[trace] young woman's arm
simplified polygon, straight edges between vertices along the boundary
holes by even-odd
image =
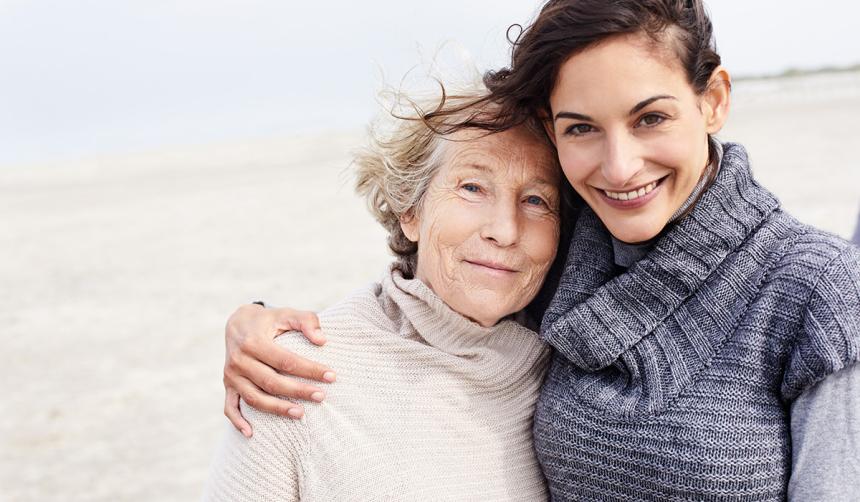
[[[828,263],[816,283],[805,309],[803,320],[804,331],[789,356],[790,378],[783,381],[783,391],[792,401],[790,412],[792,466],[788,488],[788,500],[855,500],[860,486],[860,382],[860,250],[848,245]]]
[[[291,330],[300,331],[314,344],[323,345],[326,339],[320,330],[318,318],[315,313],[284,308],[265,308],[259,305],[252,304],[239,307],[228,319],[225,330],[226,352],[223,380],[226,392],[224,412],[233,425],[247,437],[252,436],[252,427],[242,416],[239,405],[240,396],[250,405],[263,411],[291,418],[300,418],[303,414],[302,405],[275,396],[281,396],[302,400],[322,401],[325,392],[319,387],[298,382],[280,373],[329,383],[335,381],[335,373],[329,368],[301,357],[279,346],[273,341],[276,336]]]
[[[788,490],[788,500],[850,500],[858,494],[860,479],[860,362],[854,364],[831,375],[804,392],[792,403],[790,412],[792,453],[792,467]]]

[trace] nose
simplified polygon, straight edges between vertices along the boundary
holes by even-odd
[[[604,179],[615,188],[624,187],[642,168],[644,164],[634,140],[623,134],[607,136],[603,162],[601,168]]]
[[[484,217],[485,221],[481,229],[481,237],[492,242],[501,247],[508,247],[514,245],[518,241],[520,232],[519,223],[519,205],[516,197],[506,197],[502,200],[496,200]]]

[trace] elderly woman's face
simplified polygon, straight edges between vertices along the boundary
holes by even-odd
[[[447,142],[443,165],[435,175],[417,214],[404,220],[402,226],[407,238],[418,242],[418,261],[416,275],[454,310],[484,326],[492,326],[502,318],[524,308],[536,295],[555,256],[559,237],[559,173],[550,150],[523,130],[515,129],[483,137],[459,136],[468,140]]]

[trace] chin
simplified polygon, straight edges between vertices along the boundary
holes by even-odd
[[[493,310],[487,308],[488,305],[499,305],[501,300],[498,298],[490,299],[485,297],[483,301],[476,304],[462,305],[461,308],[453,308],[458,312],[471,320],[484,327],[492,327],[509,314]]]
[[[601,220],[613,237],[623,242],[633,244],[645,242],[651,240],[660,234],[665,227],[668,221],[668,216],[663,216],[663,211],[650,211],[644,214],[624,216],[618,216],[611,213],[615,212],[610,208],[610,215],[602,214],[597,215]],[[605,219],[604,216],[610,216]]]
[[[632,244],[649,241],[655,237],[657,237],[666,225],[650,224],[644,222],[640,223],[635,221],[628,221],[621,225],[608,225],[604,222],[611,235],[620,241]]]

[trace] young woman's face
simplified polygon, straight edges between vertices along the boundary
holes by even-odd
[[[628,35],[611,38],[569,58],[562,66],[550,98],[552,132],[563,170],[572,185],[618,240],[633,243],[647,241],[659,233],[692,192],[708,161],[708,135],[717,132],[722,125],[728,106],[727,86],[700,96],[695,93],[674,53],[668,48],[655,47],[654,42],[642,35]]]

